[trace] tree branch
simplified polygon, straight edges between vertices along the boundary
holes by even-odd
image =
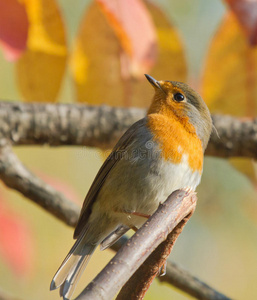
[[[193,276],[188,272],[179,267],[173,262],[168,262],[166,270],[166,275],[158,278],[160,282],[165,282],[170,284],[174,286],[188,294],[197,299],[204,300],[229,300],[231,299],[217,291],[205,283],[201,281],[197,278]]]
[[[157,279],[161,282],[165,282],[174,286],[195,298],[203,300],[227,300],[231,299],[220,293],[185,270],[173,262],[167,260],[166,273],[164,276],[158,276]],[[114,245],[112,245],[111,249],[117,252],[128,240],[128,237],[124,236],[117,241]]]
[[[103,149],[112,148],[115,143],[125,130],[133,123],[144,116],[146,112],[142,109],[132,108],[114,108],[106,106],[94,106],[74,104],[49,104],[0,102],[0,146],[8,142],[14,145],[47,144],[51,146],[71,145],[97,147]],[[205,154],[224,158],[237,156],[242,157],[257,158],[257,119],[249,120],[242,120],[229,116],[223,116],[215,115],[213,118],[214,124],[219,134],[219,138],[214,130]]]
[[[26,145],[35,144],[40,145],[47,144],[51,146],[73,145],[98,147],[102,149],[106,149],[111,148],[125,130],[133,123],[144,116],[145,112],[144,110],[133,108],[127,109],[104,106],[94,106],[74,104],[55,104],[23,103],[0,102],[0,147],[7,139],[14,145]]]
[[[218,134],[213,130],[210,141],[206,150],[206,154],[209,155],[224,158],[234,157],[238,157],[257,158],[257,118],[253,119],[241,119],[226,115],[213,115],[213,121],[214,125],[217,130]]]
[[[197,198],[194,192],[190,193],[183,190],[177,190],[171,194],[168,198],[149,219],[128,241],[118,252],[112,260],[107,265],[75,300],[79,300],[90,299],[94,300],[107,299],[112,299],[120,289],[149,256],[167,237],[172,230],[188,215],[194,210]],[[137,299],[131,295],[126,296],[126,299]],[[167,258],[166,253],[160,255],[165,259]]]
[[[174,228],[168,235],[167,239],[159,245],[140,267],[133,275],[123,287],[120,292],[116,300],[140,300],[144,298],[146,292],[149,288],[152,282],[157,275],[160,271],[160,267],[166,265],[167,258],[168,258],[176,240],[182,231],[183,228],[189,219],[192,215],[194,211],[195,207],[193,207],[189,214],[182,219]]]

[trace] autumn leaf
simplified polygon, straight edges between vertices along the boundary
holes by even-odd
[[[245,32],[248,37],[250,44],[255,45],[257,44],[257,2],[255,1],[243,0],[225,0],[226,4],[227,3],[231,10],[235,15]]]
[[[23,4],[16,0],[0,0],[0,44],[3,50],[6,59],[12,61],[18,59],[25,49],[27,41],[28,33],[28,19],[27,14],[25,8]]]
[[[65,69],[67,53],[65,30],[61,15],[58,6],[54,0],[23,0],[29,19],[29,32],[27,49],[20,59],[17,64],[17,79],[19,88],[25,100],[30,101],[52,102],[55,101],[58,94]]]
[[[171,80],[185,82],[187,79],[187,64],[185,56],[184,46],[178,33],[175,27],[171,23],[163,11],[155,5],[150,3],[151,2],[147,2],[147,7],[152,17],[157,31],[158,43],[159,55],[156,63],[152,70],[151,74],[156,78],[160,80]]]
[[[123,55],[126,55],[127,65],[123,65],[123,72],[120,74],[126,78],[130,76],[138,77],[142,77],[142,74],[147,73],[155,63],[157,56],[157,39],[153,21],[144,4],[141,0],[133,0],[127,1],[119,0],[115,1],[103,0],[95,0],[99,5],[100,9],[107,20],[109,25],[113,30],[117,37],[124,51]]]
[[[203,76],[203,85],[202,83],[203,96],[208,105],[213,112],[217,112],[226,113],[239,116],[253,116],[256,114],[257,94],[257,48],[251,47],[242,29],[234,15],[230,13],[226,16],[218,30],[210,46]]]
[[[256,115],[257,109],[257,48],[252,46],[249,42],[245,33],[234,14],[227,14],[219,28],[211,44],[209,51],[203,76],[202,93],[204,98],[212,112],[228,114],[244,117],[252,117]],[[249,160],[235,159],[229,160],[234,166],[248,177],[252,182],[256,182],[256,164]]]
[[[5,261],[7,265],[9,265],[16,275],[20,276],[28,275],[31,271],[33,267],[34,259],[34,247],[32,235],[28,222],[18,214],[12,211],[4,201],[4,198],[2,194],[0,194],[0,259]]]
[[[185,80],[186,74],[186,66],[183,48],[177,33],[164,14],[155,5],[148,3],[145,5],[140,1],[134,2],[138,5],[135,9],[132,5],[126,10],[126,1],[122,1],[124,6],[119,10],[111,4],[107,5],[107,1],[99,1],[91,4],[82,20],[72,56],[71,63],[71,68],[78,101],[93,104],[107,104],[115,106],[130,106],[145,107],[149,106],[151,98],[151,93],[149,89],[149,85],[143,76],[146,71],[146,66],[151,74],[158,79],[162,79]],[[135,28],[136,24],[140,24],[139,15],[142,20],[149,20],[143,25],[143,29],[148,23],[148,29],[144,32],[139,29],[131,33],[127,28]],[[155,62],[155,36],[157,36],[158,56]],[[137,71],[131,67],[129,58],[132,61],[137,61]],[[144,43],[144,47],[139,43],[140,39]],[[148,96],[146,93],[147,89],[149,92]],[[145,56],[145,52],[150,54]],[[150,24],[153,23],[154,27]],[[148,69],[152,66],[151,70]]]

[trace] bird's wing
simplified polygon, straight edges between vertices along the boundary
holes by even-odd
[[[144,126],[146,122],[146,118],[143,118],[132,125],[124,134],[120,139],[109,156],[107,158],[98,172],[87,194],[83,204],[78,222],[76,228],[74,232],[74,238],[77,238],[82,231],[85,227],[90,216],[91,210],[93,204],[96,199],[97,195],[104,183],[107,177],[110,173],[112,169],[115,165],[122,157],[124,152],[127,148],[135,139],[137,135],[137,131],[143,126]]]

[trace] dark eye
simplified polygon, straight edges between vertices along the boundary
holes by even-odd
[[[184,95],[180,93],[176,93],[175,95],[174,93],[174,99],[179,102],[183,101],[185,99]]]

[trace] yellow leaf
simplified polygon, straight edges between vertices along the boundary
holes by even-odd
[[[180,81],[185,82],[187,78],[187,68],[184,50],[184,46],[180,39],[180,37],[176,30],[167,18],[165,14],[156,6],[147,1],[147,6],[152,17],[157,31],[159,50],[159,56],[157,62],[152,71],[151,74],[157,79]]]
[[[64,26],[58,6],[54,0],[23,0],[25,4],[30,23],[27,50],[18,61],[16,70],[17,74],[18,85],[25,100],[30,101],[35,101],[50,102],[55,101],[60,88],[61,83],[65,69],[66,64],[67,52],[65,32]]]
[[[205,71],[203,77],[203,97],[207,103],[212,112],[215,112],[250,117],[256,115],[257,95],[257,48],[251,46],[247,36],[234,15],[231,13],[226,15],[211,44],[208,54]],[[231,164],[237,169],[248,177],[251,181],[256,183],[256,163],[247,159],[239,159],[235,158],[230,160]]]
[[[108,104],[117,105],[123,100],[122,91],[119,55],[121,48],[115,35],[102,14],[97,4],[93,2],[87,10],[85,15],[82,20],[71,58],[70,64],[73,78],[77,94],[78,101],[93,104],[100,104],[104,103]]]
[[[239,116],[252,116],[256,114],[257,92],[257,63],[257,49],[250,46],[247,38],[233,14],[228,14],[223,21],[211,44],[208,54],[205,70],[203,77],[203,96],[209,107],[214,112],[228,113]]]

